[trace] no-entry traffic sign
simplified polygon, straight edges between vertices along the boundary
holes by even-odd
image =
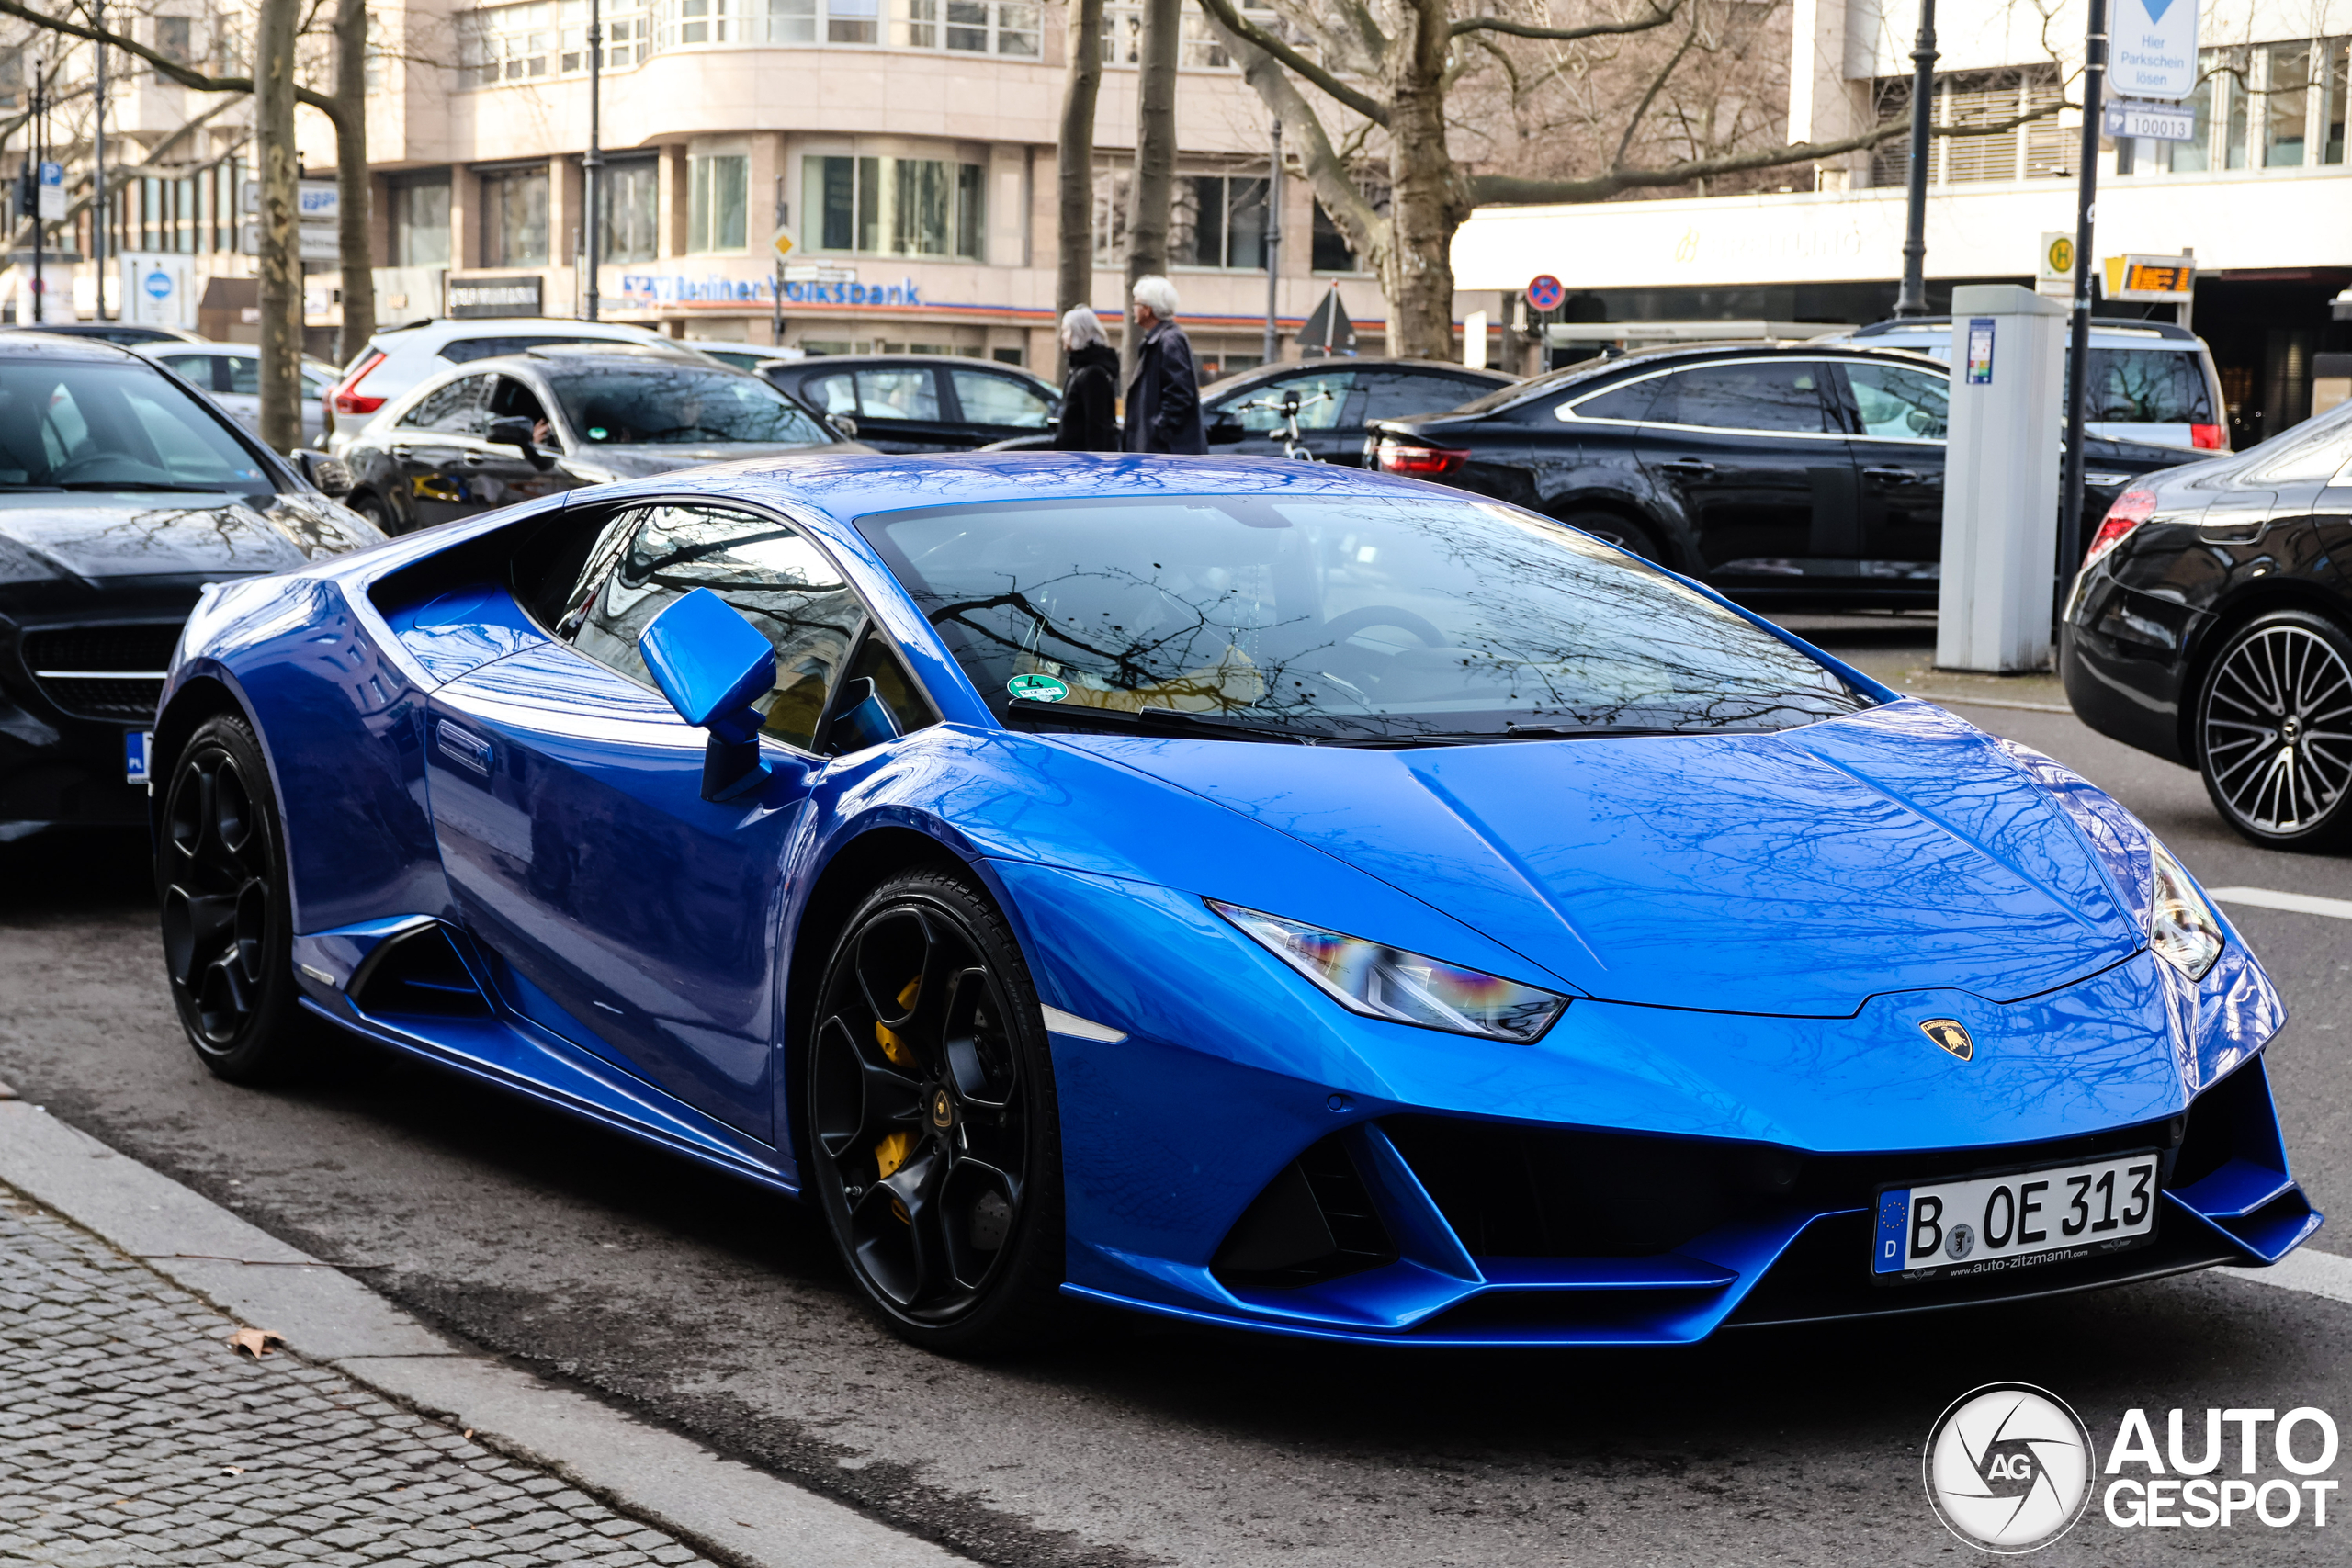
[[[1525,290],[1525,297],[1530,307],[1536,311],[1549,311],[1558,308],[1565,296],[1564,287],[1556,277],[1550,275],[1540,275],[1532,280]]]

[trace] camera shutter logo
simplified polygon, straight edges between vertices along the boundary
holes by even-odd
[[[1923,1474],[1929,1501],[1939,1521],[1963,1542],[1991,1553],[2011,1555],[2033,1552],[2059,1540],[2078,1522],[2088,1504],[2096,1460],[2087,1429],[2071,1408],[2054,1395],[2031,1384],[1986,1384],[1962,1396],[1934,1423],[1924,1451]]]

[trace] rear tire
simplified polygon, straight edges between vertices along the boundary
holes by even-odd
[[[317,1034],[316,1023],[300,1010],[290,954],[291,915],[282,832],[268,773],[254,733],[242,718],[223,715],[199,724],[174,764],[165,795],[156,866],[164,958],[175,1008],[192,1048],[212,1074],[232,1082],[253,1083],[281,1075],[304,1055]]]
[[[388,537],[404,531],[384,500],[372,494],[364,492],[346,497],[345,504],[368,521]]]
[[[1665,564],[1664,551],[1651,528],[1613,513],[1595,511],[1582,511],[1568,513],[1558,519],[1566,525],[1591,535],[1657,564]]]
[[[2326,616],[2299,608],[2267,613],[2231,633],[2199,684],[2195,709],[2198,769],[2216,809],[2239,834],[2260,846],[2282,850],[2327,851],[2352,844],[2352,636]]]
[[[1040,1339],[1064,1317],[1058,1292],[1065,1270],[1057,1104],[1040,1006],[1011,929],[982,893],[956,873],[925,868],[897,874],[877,886],[847,919],[826,966],[805,1065],[805,1169],[846,1269],[871,1310],[900,1338],[935,1352],[984,1356]]]

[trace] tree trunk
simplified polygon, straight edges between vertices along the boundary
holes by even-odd
[[[340,0],[335,26],[335,96],[342,111],[336,121],[337,175],[339,192],[339,243],[342,276],[339,359],[345,366],[354,361],[376,332],[366,104],[367,10],[365,0]]]
[[[1392,190],[1389,243],[1374,258],[1391,314],[1387,350],[1392,355],[1449,360],[1455,357],[1451,314],[1453,282],[1450,260],[1451,239],[1471,211],[1467,187],[1447,149],[1443,74],[1451,44],[1448,6],[1443,0],[1413,0],[1399,17],[1404,26],[1387,55]]]
[[[1058,235],[1057,315],[1092,301],[1093,136],[1102,73],[1103,15],[1102,0],[1070,0],[1065,41],[1068,67],[1057,152]],[[1059,357],[1060,376],[1068,378],[1068,350],[1062,346]]]
[[[1125,277],[1128,291],[1141,276],[1166,274],[1169,265],[1168,245],[1177,132],[1175,102],[1184,0],[1145,0],[1139,68],[1137,134]],[[1131,327],[1125,334],[1127,366],[1131,369],[1136,346]]]
[[[291,452],[301,441],[300,378],[303,298],[299,255],[298,164],[296,132],[295,54],[300,0],[259,0],[255,31],[256,137],[261,175],[259,396],[262,440],[277,452]]]

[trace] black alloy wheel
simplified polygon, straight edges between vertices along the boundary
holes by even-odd
[[[1054,1088],[1040,1010],[1019,951],[1002,919],[978,890],[946,872],[902,874],[874,891],[847,923],[826,970],[808,1058],[806,1168],[847,1267],[871,1305],[902,1337],[934,1349],[980,1354],[1034,1339],[1057,1315],[1063,1265],[1058,1133]]]
[[[241,719],[221,716],[200,724],[172,768],[156,861],[164,951],[174,999],[187,1036],[208,1069],[231,1081],[253,1082],[289,1066],[312,1032],[300,1010],[291,966],[289,906],[283,845],[268,773],[254,734]]]
[[[1610,512],[1585,511],[1569,513],[1559,519],[1564,525],[1594,536],[1654,563],[1663,563],[1664,556],[1659,542],[1649,528]]]
[[[2240,834],[2257,844],[2279,849],[2329,849],[2352,841],[2352,639],[2336,623],[2306,610],[2282,610],[2263,615],[2233,634],[2207,672],[2197,710],[2199,769],[2216,808]]]
[[[370,493],[360,492],[345,498],[345,505],[364,518],[388,537],[401,532],[399,522],[384,501]]]

